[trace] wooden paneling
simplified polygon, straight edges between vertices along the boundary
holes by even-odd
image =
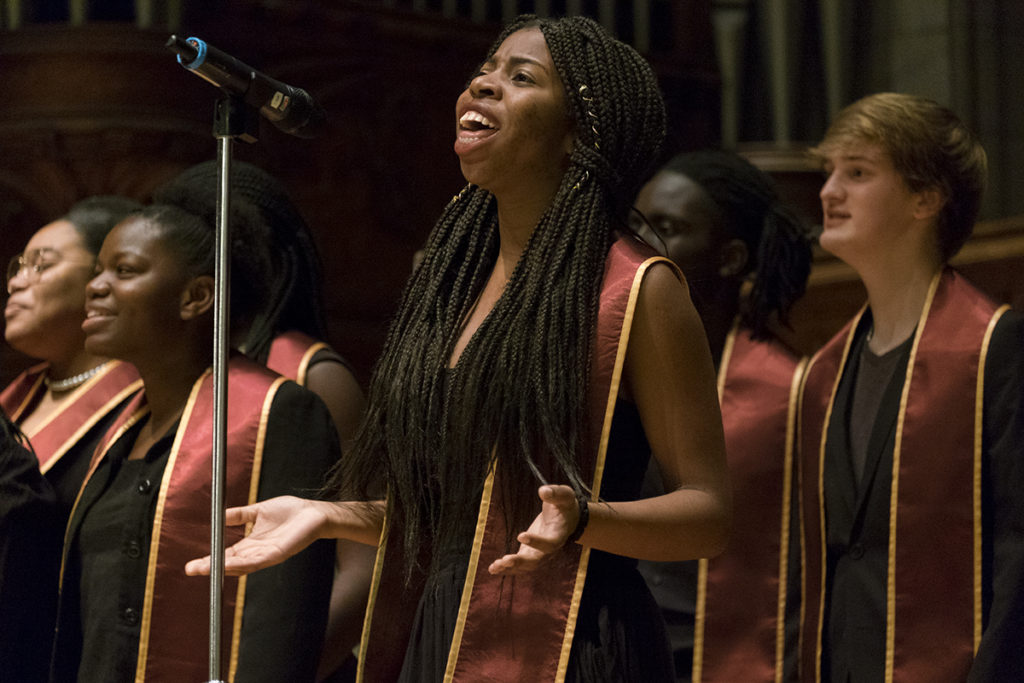
[[[2,34],[0,48],[0,163],[0,261],[5,265],[37,228],[63,214],[77,200],[93,194],[119,194],[143,200],[158,185],[186,166],[205,158],[205,148],[212,144],[211,125],[194,112],[203,101],[191,77],[172,60],[164,48],[165,32],[144,32],[126,26],[97,24],[74,29],[57,25],[37,26]],[[5,382],[29,361],[4,345],[0,365],[0,381]]]
[[[367,380],[413,257],[446,202],[464,184],[452,149],[455,99],[496,34],[499,27],[383,9],[353,9],[351,3],[187,2],[180,36],[195,35],[282,81],[309,90],[327,110],[329,123],[316,140],[293,139],[262,122],[258,144],[236,143],[235,157],[254,162],[278,176],[290,191],[317,237],[324,266],[331,341],[355,366],[361,380]],[[5,263],[40,225],[62,214],[74,201],[90,194],[119,193],[145,200],[156,186],[188,165],[217,156],[211,118],[219,90],[181,68],[164,45],[171,32],[111,23],[77,27],[33,26],[0,35],[0,190],[0,259]],[[669,100],[675,142],[682,147],[706,146],[717,141],[717,88],[706,3],[688,3],[685,49],[660,55],[656,64]],[[4,347],[0,362],[0,382],[5,382],[27,361]]]

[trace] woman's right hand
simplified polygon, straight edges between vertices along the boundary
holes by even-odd
[[[225,513],[226,526],[234,526],[253,523],[252,530],[246,537],[225,550],[225,574],[234,576],[242,575],[280,563],[301,551],[324,534],[331,507],[339,504],[325,501],[316,501],[290,496],[281,496],[247,506],[227,509]],[[210,571],[210,556],[187,562],[185,569],[187,575],[208,575]]]

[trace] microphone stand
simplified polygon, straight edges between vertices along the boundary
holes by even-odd
[[[284,131],[302,137],[312,137],[312,129],[323,123],[324,111],[303,91],[274,81],[198,39],[184,40],[173,34],[165,45],[176,53],[180,64],[221,89],[223,96],[216,102],[214,134],[218,141],[218,165],[219,191],[217,204],[214,327],[213,372],[214,401],[211,500],[209,652],[209,683],[221,683],[221,619],[224,576],[224,540],[226,471],[227,387],[230,329],[230,178],[233,142],[237,138],[250,143],[256,142],[261,112]],[[253,96],[254,105],[245,102],[246,92]],[[299,115],[295,122],[290,118],[295,112]]]
[[[227,378],[230,336],[230,184],[234,140],[239,138],[249,143],[257,141],[258,112],[237,96],[227,94],[216,102],[213,132],[218,142],[218,167],[219,189],[215,238],[215,285],[213,371],[214,402],[211,503],[209,647],[209,683],[221,683],[221,637],[225,552],[224,536],[225,516],[227,399],[228,395]]]

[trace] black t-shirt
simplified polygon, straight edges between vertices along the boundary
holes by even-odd
[[[869,338],[864,341],[861,352],[855,361],[858,365],[850,370],[855,373],[855,380],[848,419],[849,448],[854,476],[859,488],[864,472],[870,440],[877,418],[882,399],[892,382],[896,381],[902,384],[903,378],[896,372],[905,368],[906,360],[913,342],[913,334],[896,347],[879,356],[871,351],[868,344]]]

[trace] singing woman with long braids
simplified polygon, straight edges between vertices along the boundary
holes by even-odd
[[[319,537],[344,537],[380,547],[360,653],[360,676],[373,681],[501,680],[528,681],[672,680],[667,642],[657,611],[632,558],[679,560],[714,555],[724,546],[730,521],[730,498],[712,364],[701,323],[675,267],[633,237],[623,236],[629,205],[650,166],[656,163],[665,128],[665,110],[651,68],[634,50],[608,36],[594,21],[578,17],[550,21],[521,16],[506,28],[456,103],[456,151],[468,185],[446,208],[405,291],[371,384],[367,418],[337,477],[341,503],[282,498],[228,511],[228,523],[255,523],[251,535],[228,549],[226,571],[242,574],[274,564]],[[651,452],[672,484],[667,494],[649,499],[637,499]],[[187,564],[191,575],[208,571],[208,557]]]

